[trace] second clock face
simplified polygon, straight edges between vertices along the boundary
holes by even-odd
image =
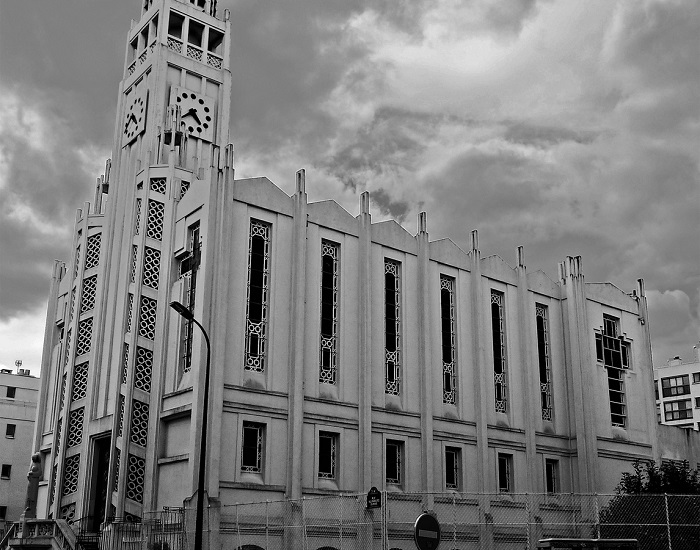
[[[143,131],[145,127],[147,100],[147,95],[145,91],[142,92],[135,92],[130,101],[129,106],[126,111],[124,124],[123,139],[124,144],[128,144],[132,141]]]
[[[171,91],[171,104],[179,105],[181,110],[181,119],[182,131],[190,135],[209,142],[213,141],[214,131],[214,100],[200,93],[180,87],[173,87]]]

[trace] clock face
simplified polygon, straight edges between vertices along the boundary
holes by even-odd
[[[180,106],[181,114],[181,130],[185,133],[209,142],[213,141],[214,131],[214,100],[198,92],[196,92],[180,87],[173,87],[171,91],[171,104],[175,104]]]
[[[147,97],[145,92],[135,92],[130,101],[129,107],[126,109],[124,122],[123,141],[124,145],[131,143],[145,128]]]

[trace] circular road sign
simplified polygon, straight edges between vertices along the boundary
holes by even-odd
[[[441,538],[440,529],[440,525],[436,517],[427,513],[422,513],[416,520],[414,526],[414,538],[416,545],[419,550],[436,550],[439,546]]]

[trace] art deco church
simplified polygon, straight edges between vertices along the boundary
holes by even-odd
[[[37,516],[48,518],[94,518],[94,528],[107,517],[141,518],[145,512],[183,504],[196,490],[202,419],[206,346],[199,329],[168,306],[181,301],[207,330],[211,340],[211,374],[206,471],[207,496],[221,503],[291,499],[310,495],[365,492],[372,486],[395,492],[611,492],[634,459],[659,459],[649,329],[643,283],[627,294],[610,283],[585,283],[580,257],[567,257],[559,266],[557,280],[526,268],[522,249],[514,246],[513,267],[497,256],[482,256],[476,230],[466,252],[449,240],[430,241],[426,214],[420,214],[414,236],[394,221],[372,223],[369,193],[359,196],[359,215],[351,215],[332,200],[308,203],[303,169],[296,173],[296,193],[290,197],[264,177],[236,180],[229,134],[232,36],[228,10],[218,15],[213,0],[146,0],[128,35],[123,78],[120,85],[112,156],[92,202],[77,212],[71,260],[55,263],[45,336],[36,448],[44,461]]]

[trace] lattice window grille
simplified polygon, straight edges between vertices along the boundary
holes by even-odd
[[[139,235],[139,229],[141,217],[142,198],[137,198],[136,201],[136,206],[135,227],[134,229],[135,235]]]
[[[132,254],[131,269],[130,280],[133,284],[134,283],[136,278],[137,258],[138,252],[138,247],[134,244],[132,247]]]
[[[143,265],[142,281],[144,285],[153,289],[157,290],[158,288],[161,253],[159,250],[145,246],[145,251]]]
[[[90,352],[91,348],[91,342],[93,322],[93,318],[91,317],[78,323],[78,329],[76,345],[76,357]]]
[[[318,477],[322,479],[336,479],[337,451],[337,434],[322,432],[319,435],[319,466]]]
[[[76,493],[78,486],[80,459],[80,453],[66,458],[64,462],[63,481],[62,495],[65,496]]]
[[[187,45],[187,56],[191,58],[201,62],[203,54],[202,50],[199,49],[190,45]]]
[[[79,244],[76,249],[76,254],[74,268],[74,279],[77,278],[79,269],[81,253],[81,247]]]
[[[152,200],[148,200],[148,210],[146,222],[146,236],[157,240],[162,241],[164,213],[164,204],[160,202]]]
[[[507,370],[504,321],[504,294],[492,290],[491,295],[492,327],[494,363],[495,411],[504,413],[507,413]]]
[[[129,333],[131,332],[133,307],[133,294],[129,294],[128,298],[127,313],[127,317],[126,332]]]
[[[126,497],[141,504],[143,500],[143,491],[145,472],[145,459],[129,454],[128,457],[127,480],[126,487]]]
[[[547,307],[536,303],[536,316],[538,347],[538,357],[540,384],[541,415],[543,420],[552,421],[552,400],[551,367],[550,363],[548,314]]]
[[[321,279],[321,309],[320,313],[321,321],[319,361],[319,379],[320,383],[336,384],[337,368],[338,311],[338,278],[340,249],[338,244],[323,240],[321,247],[322,274]]]
[[[139,321],[138,334],[141,336],[150,340],[154,340],[156,325],[156,318],[157,300],[145,296],[141,296],[141,302],[139,310]]]
[[[54,501],[55,497],[56,485],[57,476],[58,464],[54,463],[52,469],[51,486],[49,504],[52,505]]]
[[[73,375],[71,402],[73,402],[86,397],[87,389],[88,372],[89,362],[84,362],[74,366]]]
[[[66,520],[69,524],[75,519],[76,511],[76,503],[71,503],[61,507],[60,510],[60,519]]]
[[[96,295],[97,275],[92,276],[87,278],[83,282],[80,312],[81,315],[86,312],[94,309]]]
[[[249,249],[246,326],[246,344],[244,369],[257,372],[264,372],[265,368],[269,284],[271,231],[271,225],[251,219]]]
[[[181,53],[182,51],[182,42],[181,42],[176,39],[169,37],[167,39],[167,45],[169,49],[176,52],[177,53]]]
[[[71,292],[70,305],[69,326],[72,322],[75,314],[76,304],[76,290],[74,287]]]
[[[179,197],[181,200],[188,191],[190,187],[190,182],[186,181],[182,181],[181,184],[180,191],[180,195]]]
[[[59,409],[62,410],[64,406],[66,393],[67,379],[67,374],[63,374],[62,381],[60,397],[59,404],[60,402]]]
[[[130,438],[132,442],[145,448],[147,442],[148,432],[149,404],[143,403],[137,400],[133,400],[132,404]]]
[[[84,407],[71,411],[69,415],[67,436],[66,441],[68,448],[78,445],[82,442],[83,425],[84,417]]]
[[[124,420],[125,408],[125,399],[123,395],[120,395],[120,414],[119,418],[118,437],[122,437],[123,433]]]
[[[152,178],[150,181],[150,188],[153,192],[161,194],[165,194],[166,190],[166,178]]]
[[[441,301],[442,356],[443,366],[443,403],[448,404],[455,404],[456,400],[456,356],[455,332],[454,291],[454,280],[449,277],[441,275],[440,279]]]
[[[151,381],[153,362],[153,351],[141,347],[137,347],[137,352],[134,373],[134,386],[146,392],[150,392],[151,386]]]
[[[61,447],[62,421],[62,418],[59,418],[59,419],[56,426],[56,447],[57,451],[56,453],[57,457],[60,453]]]
[[[218,57],[208,53],[207,56],[207,64],[217,69],[221,69],[222,65],[222,59]]]
[[[120,467],[121,453],[121,449],[117,448],[115,450],[115,469],[113,487],[113,491],[117,491],[118,487]]]
[[[122,376],[121,383],[124,384],[126,383],[128,375],[129,348],[129,343],[124,343],[123,357],[122,368]]]
[[[72,329],[69,329],[67,335],[66,340],[65,357],[64,366],[68,365],[70,358],[70,353],[72,341]]]
[[[401,358],[400,347],[401,343],[400,298],[400,263],[385,258],[385,388],[385,394],[400,395],[401,385]]]
[[[87,242],[85,258],[85,270],[90,269],[98,266],[99,262],[100,247],[101,241],[101,235],[102,234],[98,233],[88,237]]]

